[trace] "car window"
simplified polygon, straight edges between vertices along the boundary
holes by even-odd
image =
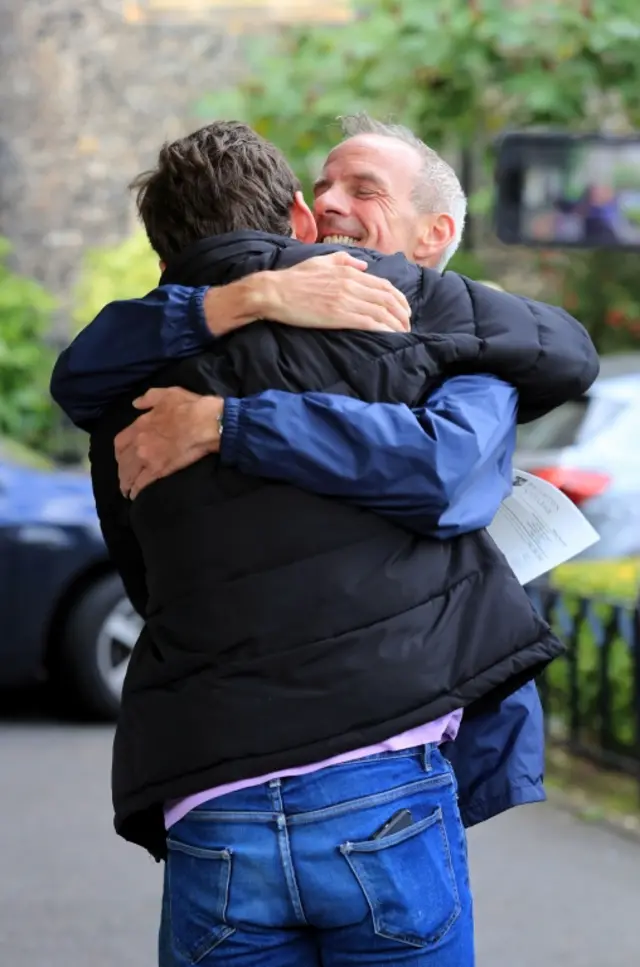
[[[629,402],[603,397],[594,397],[590,401],[582,422],[577,432],[575,442],[579,444],[589,441],[602,434],[605,430],[610,431],[622,413],[630,408]]]
[[[517,445],[519,449],[532,451],[555,450],[584,443],[594,438],[606,428],[610,428],[625,407],[625,402],[599,397],[588,397],[566,403],[550,413],[530,423],[518,427]]]
[[[534,450],[543,450],[564,448],[573,444],[584,418],[589,404],[586,400],[566,403],[542,417],[529,423],[518,427],[517,444],[519,449]]]

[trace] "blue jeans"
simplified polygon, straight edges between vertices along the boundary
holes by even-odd
[[[404,752],[380,754],[304,776],[276,780],[215,799],[194,810],[169,830],[160,947],[160,967],[211,967],[348,967],[384,964],[433,967],[474,967],[473,918],[465,835],[458,808],[456,783],[451,767],[436,747],[429,746]],[[411,811],[410,826],[376,839],[383,826],[403,807]]]

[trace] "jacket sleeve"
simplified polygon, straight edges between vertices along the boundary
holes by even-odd
[[[473,826],[518,805],[544,801],[546,797],[543,784],[545,771],[545,731],[543,710],[535,682],[532,680],[505,699],[494,709],[489,708],[479,714],[463,717],[456,740],[444,746],[442,751],[452,764],[458,782],[460,810],[465,828]]]
[[[222,461],[248,474],[286,481],[316,493],[350,500],[421,534],[447,538],[488,526],[511,487],[511,464],[515,443],[516,393],[509,385],[490,376],[463,376],[446,381],[422,407],[413,410],[401,404],[367,403],[352,398],[320,393],[291,394],[272,390],[250,398],[226,400],[221,452]]]
[[[582,325],[563,309],[498,290],[450,272],[441,275],[433,270],[423,269],[419,307],[412,320],[413,331],[429,337],[432,349],[449,373],[487,372],[511,383],[518,390],[519,404],[518,422],[524,423],[543,415],[565,402],[578,398],[590,388],[599,373],[599,359],[591,338]],[[384,258],[373,270],[384,273]]]
[[[545,414],[565,402],[577,399],[589,390],[598,376],[600,369],[599,357],[591,338],[585,328],[564,309],[524,298],[522,302],[529,310],[536,321],[539,335],[540,354],[526,375],[525,406],[521,406],[520,423],[528,422]]]
[[[111,303],[85,328],[61,354],[54,367],[50,387],[52,397],[74,424],[83,428],[98,419],[109,405],[170,361],[192,355],[206,348],[214,339],[206,324],[202,306],[207,287],[189,288],[177,285],[159,287],[143,298]]]
[[[144,618],[147,610],[148,593],[143,555],[129,521],[130,502],[121,494],[113,442],[115,435],[131,421],[127,413],[116,425],[110,425],[112,420],[102,419],[91,436],[90,447],[90,461],[92,482],[97,511],[104,540],[111,559],[121,577],[127,594],[136,611]]]

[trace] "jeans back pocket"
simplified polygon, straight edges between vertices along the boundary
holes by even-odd
[[[344,843],[340,849],[360,885],[372,913],[375,932],[386,938],[421,948],[434,946],[442,940],[460,915],[461,905],[442,809],[438,807],[430,816],[395,834],[380,839]]]
[[[192,846],[169,837],[167,841],[168,848],[167,885],[169,890],[171,934],[178,958],[187,958],[180,962],[196,964],[236,930],[226,922],[231,873],[232,855],[229,849],[216,850]]]

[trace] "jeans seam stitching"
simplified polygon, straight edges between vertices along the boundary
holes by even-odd
[[[334,818],[362,808],[370,808],[392,802],[397,798],[413,795],[428,789],[454,785],[450,773],[435,775],[379,793],[305,813],[299,813],[288,816],[289,825],[303,825],[330,818]]]
[[[281,787],[279,783],[269,787],[269,793],[271,797],[273,806],[278,810],[276,823],[278,847],[287,889],[295,914],[302,924],[308,925],[303,906],[292,857],[287,821],[284,811],[284,806]]]
[[[337,816],[361,807],[386,803],[405,793],[412,794],[426,789],[455,784],[453,773],[448,767],[445,772],[436,774],[432,772],[424,778],[402,786],[355,800],[351,800],[321,809],[302,813],[295,813],[287,816],[288,825],[302,825],[328,817]],[[210,821],[223,822],[236,822],[267,823],[277,822],[278,813],[271,811],[255,812],[202,810],[193,810],[181,822],[187,821],[204,822]]]
[[[171,945],[178,948],[190,964],[196,964],[220,945],[223,941],[236,932],[236,928],[231,926],[226,919],[228,908],[231,873],[232,854],[230,850],[216,851],[225,862],[226,869],[224,895],[221,916],[221,930],[212,942],[211,935],[206,941],[202,940],[195,950],[189,950],[175,933],[173,927],[173,915],[172,892],[169,886],[169,910]],[[167,880],[169,885],[171,877],[169,869]],[[183,851],[187,855],[193,855]]]

